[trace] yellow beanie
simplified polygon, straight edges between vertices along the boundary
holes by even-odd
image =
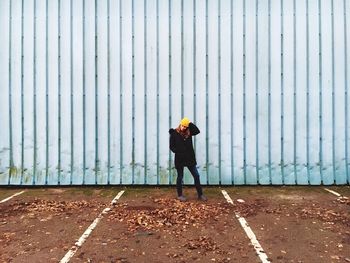
[[[185,127],[188,127],[190,122],[190,120],[186,117],[184,117],[181,121],[181,123],[180,124]]]

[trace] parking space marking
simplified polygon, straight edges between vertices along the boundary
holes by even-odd
[[[0,201],[0,203],[3,203],[13,198],[14,197],[15,197],[24,193],[26,191],[23,191],[16,193],[11,196],[4,199]]]
[[[244,218],[239,215],[239,213],[235,212],[235,215],[251,242],[254,247],[255,250],[260,259],[263,263],[270,263],[267,256],[257,239],[254,233],[250,227],[249,227],[248,223]],[[233,201],[225,190],[222,190],[222,194],[223,194],[228,203],[233,204]]]
[[[327,188],[325,188],[323,189],[333,194],[334,195],[338,196],[336,197],[341,197],[342,195],[334,191]]]
[[[93,222],[86,230],[83,234],[78,240],[60,261],[62,263],[66,263],[70,261],[70,260],[81,246],[83,245],[86,240],[103,217],[106,214],[111,210],[111,206],[112,206],[117,203],[118,200],[122,195],[125,191],[123,190],[124,191],[120,191],[117,195],[112,201],[109,207],[105,208],[98,216]]]

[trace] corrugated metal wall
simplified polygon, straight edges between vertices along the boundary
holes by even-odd
[[[0,0],[0,185],[130,184],[173,184],[177,176],[173,166],[173,157],[168,150],[169,128],[177,126],[182,116],[187,116],[202,130],[194,142],[202,184],[344,184],[350,181],[349,144],[349,52],[350,38],[349,26],[350,2],[345,0],[101,0]],[[193,178],[187,173],[185,183],[191,183]]]

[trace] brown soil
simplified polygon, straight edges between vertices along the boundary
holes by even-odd
[[[189,200],[183,203],[175,200],[175,188],[129,188],[115,206],[103,218],[83,245],[71,260],[73,262],[260,262],[250,242],[235,216],[237,212],[246,219],[269,258],[273,262],[350,262],[350,203],[348,198],[338,198],[319,187],[233,187],[225,189],[234,201],[234,205],[227,204],[219,188],[206,188],[205,193],[210,199],[206,202],[197,201],[195,191],[193,187],[184,189]],[[58,262],[72,246],[102,210],[107,207],[121,188],[55,188],[53,189],[33,189],[0,205],[0,262]],[[0,189],[0,193],[4,198],[14,193],[14,189]],[[340,188],[343,195],[350,196],[350,188],[346,186]],[[243,204],[236,200],[243,199]]]

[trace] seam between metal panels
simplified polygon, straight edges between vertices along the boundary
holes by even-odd
[[[134,0],[132,0],[132,184],[136,183],[135,182],[135,59],[134,61],[135,51],[134,52],[135,47],[134,39],[135,37],[135,30],[134,11]]]
[[[36,91],[36,68],[37,64],[36,57],[36,22],[37,18],[36,7],[36,0],[34,0],[34,16],[33,27],[34,31],[33,46],[33,87],[33,104],[34,108],[33,125],[34,139],[33,160],[33,167],[32,184],[35,185],[36,168],[37,160],[37,127],[36,129],[37,118],[36,114],[37,114],[36,100],[37,96]]]
[[[99,144],[98,135],[99,137],[98,129],[99,131],[98,118],[98,31],[97,25],[98,23],[98,7],[97,0],[95,0],[95,30],[95,81],[95,184],[97,184],[97,177],[100,171],[99,160],[99,153],[98,155],[99,148],[98,142]]]
[[[156,3],[157,22],[156,23],[156,39],[157,59],[156,64],[157,70],[157,100],[156,98],[157,104],[157,184],[159,184],[159,178],[160,174],[159,173],[160,167],[159,154],[160,156],[159,147],[159,135],[160,137],[159,128],[159,121],[160,123],[159,116],[159,0],[157,0]]]
[[[284,60],[283,54],[284,50],[284,45],[283,47],[284,41],[284,28],[283,24],[284,22],[283,17],[284,19],[283,12],[284,11],[283,4],[283,0],[281,0],[281,101],[280,99],[281,107],[281,159],[280,163],[281,167],[281,172],[282,184],[284,184],[284,134],[284,74],[284,70],[283,66]]]
[[[9,94],[9,134],[10,132],[9,141],[9,168],[8,185],[10,185],[11,181],[12,171],[14,166],[13,157],[13,137],[12,132],[13,128],[12,113],[12,0],[10,0],[9,3],[9,15],[10,19],[9,24],[9,73],[9,84],[8,88]]]
[[[49,113],[48,109],[49,101],[49,87],[48,89],[49,83],[49,79],[48,81],[49,75],[49,69],[48,52],[49,54],[48,47],[48,0],[46,0],[46,46],[45,50],[46,54],[45,53],[46,65],[46,80],[45,78],[46,84],[46,132],[46,162],[45,181],[45,185],[49,184],[48,183],[48,178],[49,160]]]
[[[22,0],[21,9],[21,174],[20,185],[24,184],[23,183],[24,163],[24,0]]]
[[[296,170],[297,164],[297,133],[296,135],[297,129],[297,119],[296,110],[297,112],[296,105],[297,96],[296,91],[296,84],[297,86],[296,79],[296,73],[297,75],[296,68],[296,17],[296,4],[295,0],[293,0],[293,142],[294,146],[293,153],[294,176],[294,183],[297,184],[297,168]]]
[[[86,65],[85,61],[86,53],[85,34],[85,11],[86,13],[85,6],[85,0],[83,0],[83,40],[82,38],[83,44],[83,180],[82,184],[84,185],[85,183],[86,169],[86,86],[85,88],[86,80]]]
[[[345,160],[346,170],[347,182],[350,183],[350,179],[348,163],[349,162],[348,151],[348,100],[348,80],[347,75],[348,71],[347,60],[347,27],[346,4],[346,0],[343,0],[344,10],[344,48],[345,58],[344,63],[345,63],[344,67],[345,75],[344,73],[345,79],[344,78],[345,84]]]
[[[108,69],[107,70],[108,77],[107,82],[108,95],[107,96],[107,115],[108,113],[107,119],[108,123],[107,124],[108,128],[107,135],[108,136],[107,140],[108,154],[108,158],[107,163],[108,161],[107,176],[107,184],[110,185],[111,159],[111,150],[110,143],[111,133],[110,135],[111,124],[110,120],[111,112],[110,105],[111,107],[110,98],[110,75],[111,71],[110,66],[110,0],[108,0],[107,3],[107,13],[108,18],[107,19],[107,65]]]
[[[244,0],[243,3],[243,168],[244,184],[246,184],[246,164],[247,166],[246,159],[246,75],[246,25],[246,4]]]
[[[169,48],[168,52],[169,64],[169,70],[168,74],[169,80],[168,78],[169,84],[169,128],[171,127],[172,117],[172,105],[171,101],[172,103],[171,80],[171,0],[169,0],[168,15],[168,21],[169,39],[168,48]],[[171,186],[172,182],[172,175],[171,171],[172,163],[172,157],[170,149],[168,151],[169,158],[168,156],[169,161],[168,165],[169,175],[169,183]]]
[[[58,0],[58,185],[60,185],[61,169],[61,22],[61,0]]]
[[[222,150],[221,143],[221,93],[221,0],[218,0],[218,121],[219,143],[218,141],[219,147],[218,153],[219,173],[219,183],[221,186],[222,180],[222,175],[221,154],[221,148]]]
[[[259,78],[258,80],[259,74],[259,68],[258,70],[259,62],[258,53],[259,39],[259,26],[258,22],[259,14],[259,4],[258,0],[256,0],[255,5],[256,3],[255,24],[256,28],[255,29],[255,38],[256,36],[255,43],[256,41],[255,50],[255,82],[255,111],[256,131],[255,135],[256,139],[256,178],[258,184],[260,184],[259,163],[259,95],[258,91],[259,85]]]
[[[334,41],[334,2],[335,1],[331,0],[331,15],[332,41],[332,158],[333,166],[332,164],[333,170],[333,183],[337,182],[336,181],[336,169],[335,164],[336,166],[335,155],[335,69],[334,65],[335,61],[334,46],[335,46]]]
[[[196,103],[196,95],[197,91],[196,82],[196,71],[197,73],[196,64],[196,56],[197,58],[196,49],[196,28],[197,24],[196,17],[196,0],[193,0],[193,95],[194,93],[193,102],[193,107],[194,119],[194,123],[198,123],[196,122],[197,118]],[[196,153],[196,144],[197,146],[196,139],[196,135],[194,138],[194,149]]]
[[[119,34],[120,32],[119,40],[120,48],[119,46],[120,64],[120,126],[119,124],[120,130],[120,184],[122,184],[123,180],[122,181],[123,167],[123,62],[122,51],[123,47],[122,42],[122,32],[123,34],[122,27],[122,1],[124,0],[119,0],[119,15],[120,19],[119,28]]]
[[[73,66],[73,0],[70,0],[70,70],[71,70],[70,74],[71,96],[70,111],[71,109],[71,132],[70,136],[71,136],[70,140],[71,148],[71,164],[70,171],[71,169],[70,176],[70,184],[72,185],[73,178],[74,162],[74,119],[73,98],[73,89],[74,91],[73,82],[73,75],[74,71]]]
[[[147,154],[147,145],[148,147],[147,140],[147,90],[147,0],[144,0],[144,119],[145,123],[144,128],[145,126],[144,139],[144,184],[147,184],[147,161],[148,163]]]
[[[320,143],[319,160],[320,172],[321,180],[321,184],[323,184],[323,160],[322,155],[323,157],[323,144],[322,140],[323,136],[322,129],[322,82],[322,37],[321,32],[322,27],[321,22],[321,0],[318,1],[318,5],[319,11],[318,10],[319,22],[319,145]]]
[[[184,65],[184,23],[183,19],[184,21],[183,15],[184,17],[184,5],[183,1],[185,0],[181,0],[181,118],[185,117],[184,116],[184,69],[183,71]]]
[[[208,69],[208,23],[208,0],[206,0],[206,46],[206,176],[207,186],[209,183],[209,123],[208,116],[209,112],[208,105],[208,88],[209,90],[208,77],[209,72]]]
[[[231,0],[230,3],[230,26],[231,24],[230,31],[230,71],[231,69],[230,76],[230,105],[231,129],[231,148],[230,146],[231,154],[231,181],[233,186],[235,184],[234,177],[234,150],[233,146],[234,132],[233,122],[234,124],[233,117],[233,0]]]
[[[272,180],[271,161],[271,0],[268,0],[268,159],[269,179],[269,184],[272,184]]]
[[[307,117],[306,115],[307,122],[306,120],[307,132],[306,140],[307,146],[306,151],[307,165],[306,163],[307,168],[308,180],[308,184],[310,184],[310,61],[309,52],[310,48],[309,39],[309,0],[306,0],[306,20],[307,24],[306,28],[307,32],[306,37],[306,56],[307,72],[306,74],[307,80],[306,84],[307,88]]]

